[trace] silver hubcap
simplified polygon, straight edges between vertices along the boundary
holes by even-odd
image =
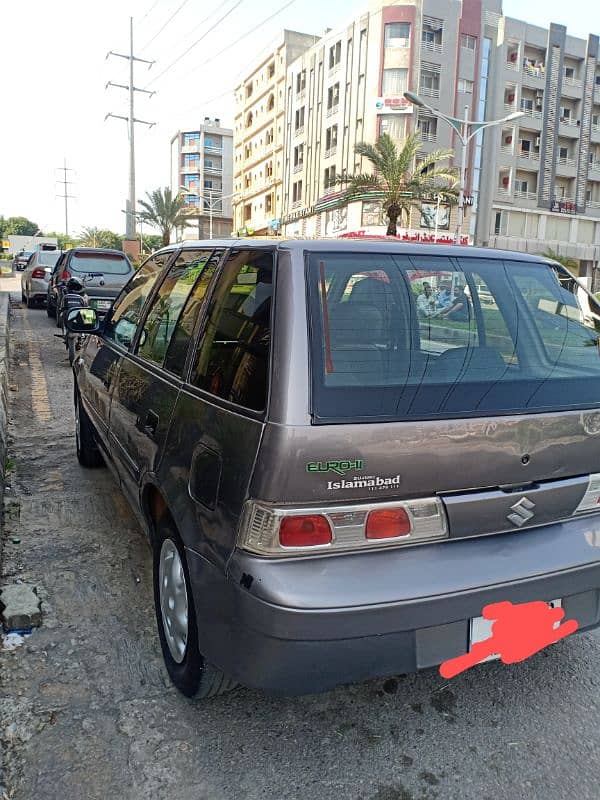
[[[164,632],[171,656],[176,663],[181,663],[185,656],[187,646],[188,628],[188,605],[186,581],[182,563],[177,548],[172,540],[166,539],[162,544],[159,563],[159,575],[160,605]]]

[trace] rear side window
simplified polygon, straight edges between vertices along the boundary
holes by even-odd
[[[101,254],[82,251],[75,251],[71,257],[69,266],[73,271],[89,273],[90,272],[97,272],[107,274],[126,275],[131,271],[131,267],[130,263],[124,254]]]
[[[155,255],[148,259],[122,290],[113,306],[104,328],[104,337],[128,349],[133,340],[137,326],[140,320],[143,308],[150,293],[160,274],[171,258],[172,252]]]
[[[55,265],[60,257],[61,253],[57,251],[43,251],[38,253],[38,263],[42,266],[47,266],[51,267]]]
[[[209,251],[183,251],[171,267],[157,292],[144,322],[137,351],[139,356],[158,365],[162,365],[182,310],[197,278],[204,269],[213,252]]]
[[[211,298],[210,311],[193,367],[192,384],[214,395],[251,410],[260,411],[265,408],[268,390],[269,358],[271,339],[271,305],[273,290],[273,251],[252,250],[231,252],[219,278]]]
[[[311,324],[313,411],[314,421],[353,419],[410,419],[593,407],[600,405],[599,307],[558,265],[490,259],[329,253],[310,255],[308,269]]]

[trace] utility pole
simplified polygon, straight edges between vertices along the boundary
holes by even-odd
[[[147,64],[149,69],[155,62],[139,58],[134,55],[133,32],[133,18],[130,17],[129,35],[130,43],[129,54],[122,54],[111,51],[106,55],[107,59],[111,56],[127,59],[129,63],[129,85],[120,84],[109,81],[104,88],[115,87],[127,90],[129,94],[129,112],[127,117],[120,115],[109,113],[105,116],[105,120],[109,117],[125,120],[128,124],[129,154],[129,176],[128,197],[126,201],[126,231],[124,247],[133,258],[137,256],[138,241],[136,234],[136,203],[135,180],[135,123],[142,124],[152,127],[155,123],[135,118],[134,109],[134,100],[135,92],[140,92],[152,96],[155,92],[135,87],[134,82],[134,65],[136,61]]]
[[[74,199],[74,196],[68,194],[68,186],[73,184],[73,182],[67,180],[67,173],[74,170],[67,167],[66,156],[63,162],[63,166],[55,169],[63,172],[63,178],[57,182],[63,184],[63,194],[58,195],[56,196],[64,199],[65,217],[65,234],[68,240],[69,231],[68,228],[68,199]]]

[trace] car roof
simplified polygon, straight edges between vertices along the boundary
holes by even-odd
[[[77,252],[96,253],[100,255],[104,254],[119,255],[127,258],[127,255],[123,251],[115,249],[108,248],[104,248],[82,247],[77,246],[72,248],[66,252]]]
[[[330,252],[363,253],[432,256],[461,257],[523,261],[546,264],[552,263],[552,259],[539,255],[513,251],[468,246],[429,244],[366,236],[349,239],[294,239],[266,237],[262,238],[237,238],[187,241],[176,243],[160,249],[157,253],[172,252],[179,249],[214,248],[235,248],[262,249],[269,248],[297,252]]]

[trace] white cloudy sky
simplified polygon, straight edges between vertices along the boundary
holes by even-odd
[[[3,113],[0,119],[0,215],[26,215],[46,230],[64,230],[63,203],[55,197],[60,187],[54,182],[64,155],[73,169],[71,193],[76,195],[70,206],[70,232],[88,225],[124,230],[124,200],[127,190],[127,147],[126,122],[116,120],[103,121],[106,113],[127,114],[127,93],[119,89],[104,90],[107,80],[126,83],[128,63],[120,59],[104,60],[107,50],[128,52],[128,16],[134,16],[137,54],[157,62],[148,73],[143,65],[136,66],[136,85],[157,90],[152,100],[137,94],[136,117],[158,122],[151,130],[137,126],[137,189],[139,198],[146,190],[168,183],[169,141],[175,130],[192,127],[205,116],[219,116],[224,124],[232,124],[233,102],[228,92],[246,65],[267,48],[283,27],[317,34],[340,25],[368,7],[368,0],[195,0],[28,0],[2,0],[0,59]],[[505,0],[504,12],[542,26],[552,20],[568,25],[569,34],[585,36],[588,30],[600,31],[600,10],[585,0],[573,0],[567,8],[562,0]],[[251,29],[282,10],[256,32]],[[224,52],[220,52],[239,37],[245,38]],[[190,50],[173,68],[172,63],[191,46]]]

